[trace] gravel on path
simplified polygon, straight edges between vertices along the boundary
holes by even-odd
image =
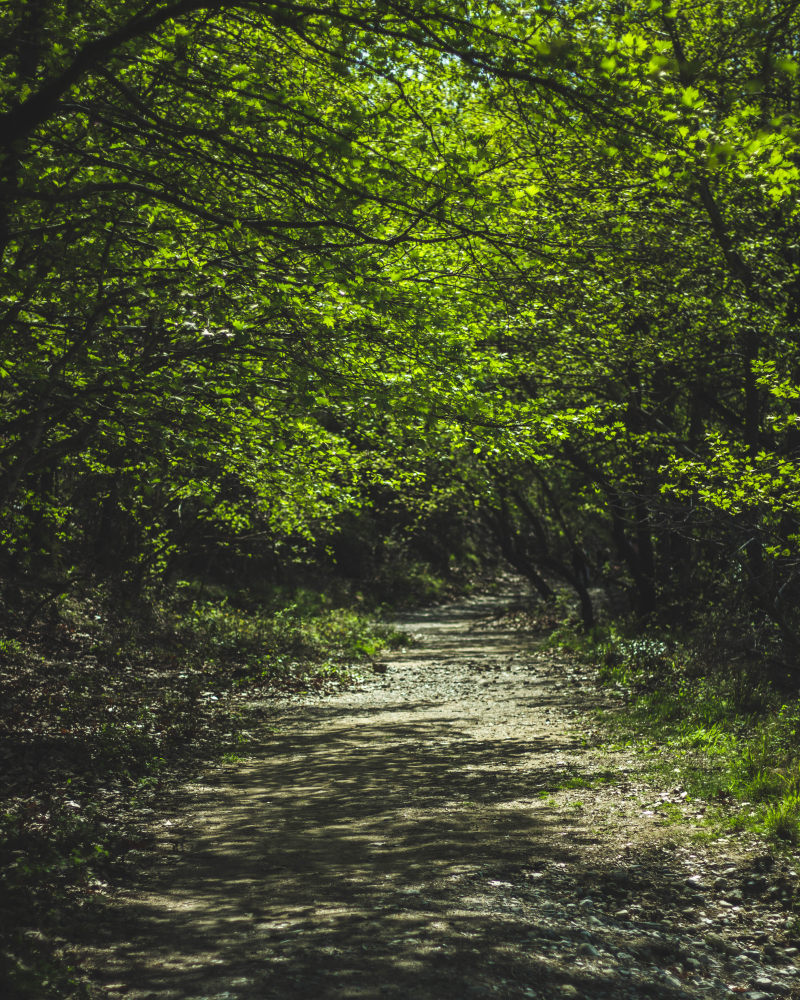
[[[603,700],[586,669],[544,650],[502,614],[519,592],[477,597],[406,616],[398,624],[415,636],[416,644],[393,655],[355,691],[264,705],[269,724],[243,761],[192,782],[181,791],[171,813],[154,817],[155,847],[150,871],[135,870],[108,909],[102,927],[88,923],[78,955],[101,996],[121,1000],[288,1000],[364,998],[455,1000],[463,998],[731,998],[754,1000],[800,996],[794,868],[753,839],[697,845],[687,824],[672,822],[658,804],[684,802],[682,789],[648,786],[632,753],[611,753],[594,743],[588,711]]]

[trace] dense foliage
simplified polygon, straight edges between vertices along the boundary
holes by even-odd
[[[686,612],[703,622],[721,609],[747,656],[792,659],[798,647],[798,305],[797,5],[787,0],[680,6],[661,0],[533,4],[376,0],[317,4],[184,0],[108,4],[30,0],[3,5],[0,244],[4,255],[0,333],[2,572],[7,603],[91,581],[135,600],[189,579],[286,580],[338,558],[340,571],[367,582],[398,557],[432,561],[440,571],[492,544],[548,597],[555,578],[573,586],[589,626],[602,583],[613,607],[647,615]]]

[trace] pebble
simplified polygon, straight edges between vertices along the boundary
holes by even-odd
[[[727,952],[732,950],[728,941],[717,933],[712,932],[706,934],[705,940],[707,945],[722,952]]]
[[[780,992],[784,992],[785,988],[780,984],[776,983],[769,979],[764,977],[759,977],[753,980],[753,985],[757,990],[770,991],[778,990]]]
[[[679,996],[699,1000],[731,1000],[735,995],[750,1000],[780,1000],[800,984],[799,951],[792,941],[798,918],[788,915],[789,879],[778,868],[754,865],[743,856],[741,864],[713,863],[705,850],[664,844],[640,853],[636,844],[620,844],[618,855],[595,862],[578,882],[572,868],[578,861],[540,862],[534,872],[486,871],[481,886],[494,886],[493,902],[507,918],[507,895],[496,901],[497,890],[506,889],[525,906],[525,919],[518,922],[520,942],[533,960],[540,956],[556,978],[578,967],[581,985],[529,979],[522,992],[509,992],[508,981],[497,979],[491,987],[484,984],[477,991],[481,998],[512,995],[550,1000],[642,1000],[643,996],[664,1000]],[[431,698],[441,697],[435,682],[423,673],[409,687],[418,696],[423,685],[431,683]],[[563,710],[550,711],[547,722],[562,722]],[[399,671],[389,672],[394,684],[400,684]],[[507,683],[503,676],[493,677],[494,686]],[[481,669],[492,668],[491,658]]]

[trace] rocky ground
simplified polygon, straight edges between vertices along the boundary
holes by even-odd
[[[800,997],[800,968],[794,907],[797,876],[791,859],[750,838],[692,839],[703,805],[689,802],[680,786],[656,788],[631,751],[604,751],[592,733],[591,710],[602,700],[587,670],[543,650],[503,612],[518,594],[486,596],[409,616],[400,623],[418,642],[391,657],[356,690],[331,697],[262,705],[263,730],[244,760],[186,785],[168,812],[152,815],[152,840],[130,872],[128,885],[108,900],[102,917],[75,931],[75,958],[90,972],[98,997],[152,1000],[290,1000],[294,998],[575,998]]]

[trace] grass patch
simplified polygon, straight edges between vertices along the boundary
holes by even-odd
[[[175,625],[188,650],[201,652],[213,682],[225,688],[231,685],[251,688],[254,684],[274,690],[297,691],[338,686],[351,682],[358,667],[373,660],[385,649],[398,647],[407,641],[405,634],[351,608],[330,607],[320,595],[304,592],[289,603],[277,608],[253,609],[237,607],[226,600],[201,602],[193,601],[175,614]]]
[[[782,695],[752,668],[746,672],[739,663],[728,668],[709,661],[706,651],[676,640],[671,636],[624,636],[607,626],[587,636],[561,631],[550,642],[596,664],[601,682],[620,696],[616,710],[601,713],[601,718],[616,746],[632,747],[651,760],[652,770],[671,783],[680,782],[691,800],[698,799],[717,806],[714,819],[735,830],[749,829],[774,840],[796,845],[800,836],[800,701]]]
[[[585,778],[577,776],[569,778],[559,785],[559,790],[584,789],[588,789],[592,787],[592,782]]]
[[[784,796],[775,804],[768,807],[764,819],[764,825],[767,832],[777,839],[796,845],[798,841],[798,832],[800,820],[800,797],[795,792]]]

